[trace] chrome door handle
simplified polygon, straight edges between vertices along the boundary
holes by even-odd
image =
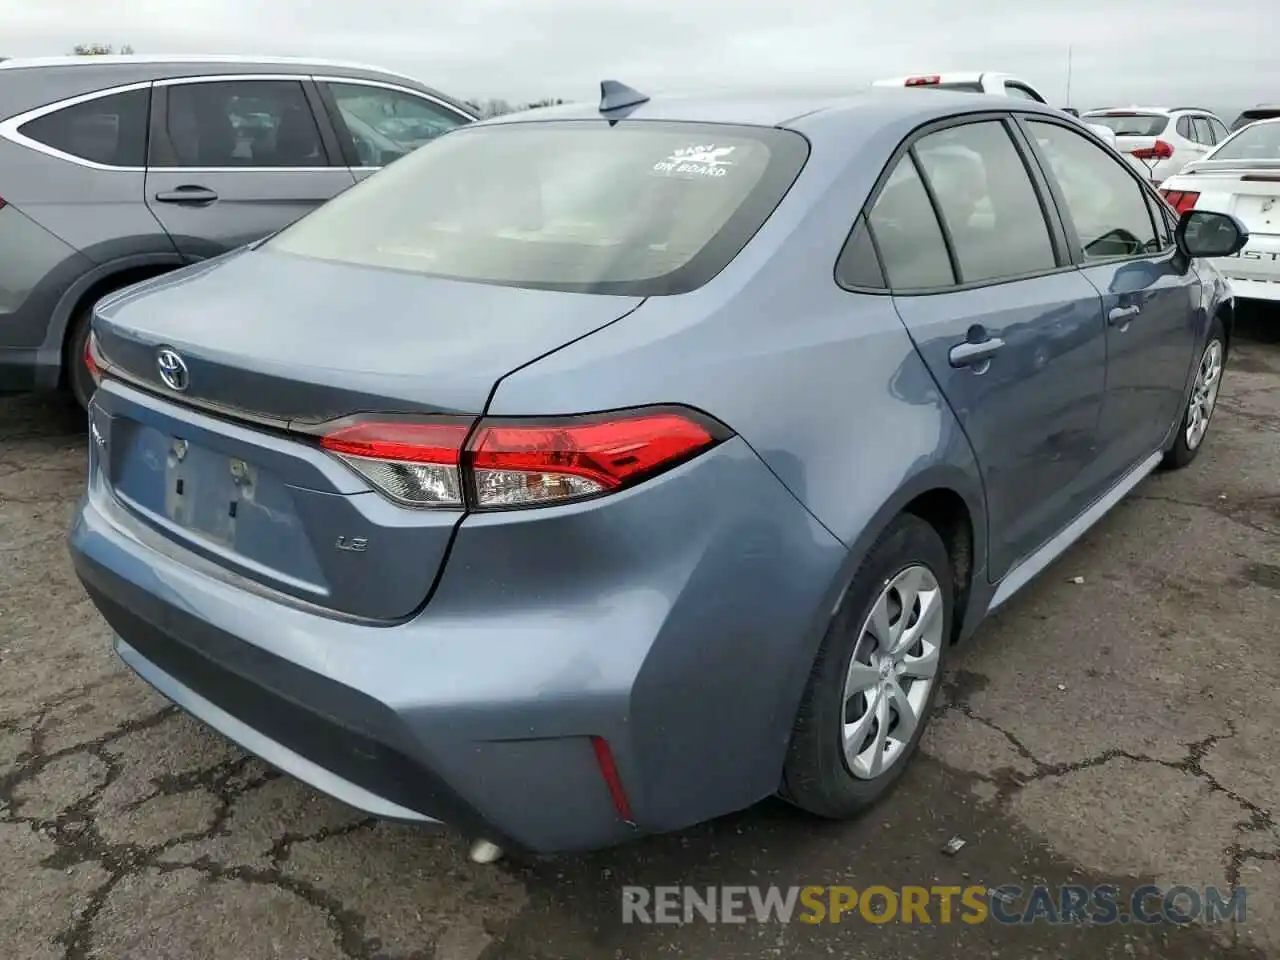
[[[1110,325],[1123,325],[1127,323],[1132,319],[1140,314],[1142,307],[1135,305],[1124,307],[1115,307],[1109,311],[1108,318]]]
[[[958,368],[978,365],[987,361],[1003,348],[1005,343],[1002,339],[993,337],[980,342],[973,342],[967,341],[954,346],[949,353],[949,361],[952,366]]]

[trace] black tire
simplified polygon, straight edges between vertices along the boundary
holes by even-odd
[[[954,599],[950,559],[942,539],[930,524],[912,514],[898,516],[874,544],[854,577],[831,622],[816,659],[795,722],[785,766],[780,796],[808,812],[829,819],[849,819],[871,807],[893,787],[909,762],[930,719],[941,683],[951,636]],[[931,690],[919,714],[917,728],[884,772],[872,779],[856,778],[845,759],[841,731],[845,718],[845,681],[851,661],[863,640],[862,628],[885,587],[901,572],[915,565],[925,566],[936,579],[942,602],[942,631],[938,651],[939,659]]]
[[[73,320],[71,331],[67,339],[64,358],[64,367],[66,382],[71,394],[79,406],[86,410],[96,386],[85,362],[85,350],[90,328],[92,306],[80,311]]]
[[[1200,438],[1193,447],[1188,441],[1188,432],[1191,421],[1193,401],[1197,387],[1193,382],[1192,392],[1187,398],[1172,445],[1165,452],[1160,468],[1167,470],[1180,469],[1190,464],[1197,456],[1204,445],[1212,425],[1212,416],[1215,411],[1218,394],[1216,389],[1208,413],[1208,421]],[[1225,330],[1220,318],[1215,317],[1211,324],[1209,334],[1199,359],[1196,373],[1198,383],[1199,371],[1209,354],[1216,347],[1220,351],[1221,365],[1218,377],[1218,388],[1225,373],[1227,356]]]

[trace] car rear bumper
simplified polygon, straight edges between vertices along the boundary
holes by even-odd
[[[674,829],[747,806],[776,790],[794,713],[824,623],[845,549],[796,502],[742,440],[734,440],[652,482],[605,500],[515,515],[474,516],[464,521],[430,605],[411,621],[390,627],[340,620],[265,595],[166,542],[116,503],[95,466],[71,534],[72,553],[80,580],[116,634],[116,651],[138,674],[183,708],[255,754],[322,791],[378,816],[447,824],[466,833],[541,852],[597,848],[643,833]],[[629,807],[624,817],[604,777],[593,737],[608,743]]]

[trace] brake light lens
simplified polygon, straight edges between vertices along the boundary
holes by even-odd
[[[474,424],[472,419],[400,420],[384,419],[347,421],[324,432],[319,443],[390,498],[402,504],[419,507],[496,510],[553,504],[604,495],[627,487],[681,464],[731,436],[731,432],[717,421],[686,408],[660,407],[581,417],[538,419],[490,419]]]
[[[320,444],[393,500],[411,506],[460,508],[464,504],[460,471],[460,452],[471,425],[469,421],[430,421],[381,420],[349,422],[322,436]]]
[[[1135,158],[1143,160],[1159,160],[1171,158],[1174,154],[1173,148],[1168,142],[1157,139],[1151,148],[1140,148],[1130,151]]]
[[[1160,193],[1179,215],[1184,214],[1195,207],[1200,195],[1200,192],[1170,190],[1160,189]]]
[[[916,76],[907,78],[904,85],[909,87],[916,86],[923,86],[936,85],[940,83],[941,79],[940,75],[927,75],[925,76]]]

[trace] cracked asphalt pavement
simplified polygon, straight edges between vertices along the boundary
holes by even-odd
[[[64,536],[85,476],[83,418],[53,398],[0,397],[0,956],[23,960],[94,957],[193,960],[400,958],[459,960],[822,958],[1041,957],[1280,958],[1280,547],[1280,313],[1252,316],[1234,352],[1208,447],[1192,468],[1151,478],[978,634],[953,662],[943,704],[918,759],[891,798],[857,823],[815,823],[775,801],[698,828],[583,857],[472,866],[456,837],[369,820],[262,765],[168,705],[112,658],[108,632],[73,576]],[[1245,885],[1245,921],[1211,926],[1021,926],[896,923],[623,925],[620,906],[622,885],[998,884]],[[955,834],[968,842],[954,857],[940,849]]]

